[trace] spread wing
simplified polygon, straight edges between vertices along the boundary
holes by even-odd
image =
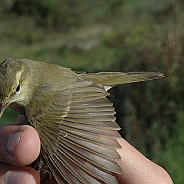
[[[36,110],[30,114],[27,112],[28,119],[31,125],[33,125],[40,135],[42,149],[41,151],[43,159],[56,179],[58,183],[81,183],[85,184],[100,183],[105,183],[114,184],[118,183],[113,173],[121,173],[121,169],[116,162],[116,161],[120,159],[119,155],[115,149],[121,148],[116,139],[120,137],[117,131],[119,128],[115,122],[114,109],[111,103],[106,99],[107,93],[103,86],[94,83],[90,81],[82,81],[78,81],[65,88],[59,90],[53,89],[52,85],[45,85],[41,91],[35,97],[34,103],[30,104],[32,109]],[[40,109],[41,103],[43,108]]]

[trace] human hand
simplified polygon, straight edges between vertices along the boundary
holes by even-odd
[[[0,184],[13,184],[17,183],[22,184],[57,184],[53,177],[49,181],[49,176],[41,174],[41,180],[38,172],[32,168],[27,166],[31,163],[38,157],[40,150],[40,140],[38,135],[35,129],[28,125],[19,125],[21,124],[25,124],[25,119],[21,114],[17,121],[17,125],[7,125],[0,127],[0,137],[1,135],[0,144]],[[123,149],[117,150],[121,157],[121,161],[118,163],[122,169],[122,175],[116,175],[120,184],[142,184],[146,183],[163,184],[171,184],[173,183],[170,177],[166,171],[162,168],[149,160],[134,148],[127,142],[122,138],[118,140]]]
[[[118,163],[122,169],[122,173],[121,175],[117,175],[118,180],[120,184],[149,184],[173,184],[172,180],[167,172],[161,167],[150,160],[148,159],[137,150],[125,140],[121,137],[118,141],[122,148],[123,149],[117,150],[119,153],[121,157],[121,161],[119,162]]]
[[[33,168],[26,166],[28,165],[34,161],[38,156],[40,151],[40,140],[38,135],[36,131],[31,126],[27,125],[19,125],[26,122],[25,121],[24,116],[20,115],[18,119],[16,123],[17,124],[1,126],[0,129],[0,183],[3,184],[13,184],[17,183],[22,184],[32,183],[36,184],[40,183],[40,179],[39,175],[36,170],[32,169]]]

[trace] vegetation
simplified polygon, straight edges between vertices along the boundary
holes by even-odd
[[[43,61],[49,61],[81,71],[93,72],[100,71],[158,71],[165,74],[165,78],[160,80],[131,84],[117,86],[111,90],[112,95],[108,98],[114,102],[117,113],[117,122],[122,128],[120,132],[123,137],[149,158],[165,168],[170,174],[176,184],[182,184],[184,177],[183,173],[184,167],[184,137],[183,133],[184,127],[184,64],[183,60],[184,56],[184,5],[182,0],[165,0],[161,1],[157,0],[109,0],[108,2],[104,0],[80,0],[76,1],[68,0],[39,0],[5,0],[0,2],[0,12],[2,16],[0,18],[0,60],[10,57],[21,58],[28,58]],[[1,119],[1,122],[8,123],[16,119],[16,115],[9,110]]]

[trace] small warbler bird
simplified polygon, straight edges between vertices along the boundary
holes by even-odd
[[[163,74],[155,72],[124,73],[118,72],[82,73],[77,73],[67,68],[57,65],[44,62],[40,62],[27,59],[14,59],[8,58],[0,64],[0,117],[7,106],[20,113],[25,115],[29,124],[35,128],[40,136],[41,144],[41,150],[40,157],[59,184],[75,184],[79,183],[86,184],[96,184],[101,183],[114,184],[118,183],[114,173],[121,175],[122,171],[117,161],[121,159],[116,149],[122,149],[117,140],[120,136],[117,131],[121,128],[115,123],[114,109],[112,103],[106,97],[108,94],[107,90],[115,85],[150,80],[163,77]]]

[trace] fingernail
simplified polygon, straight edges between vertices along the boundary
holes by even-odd
[[[33,176],[28,173],[19,171],[8,171],[5,175],[5,183],[8,184],[23,184],[27,183],[32,184],[36,184],[36,182]]]
[[[7,142],[6,148],[9,153],[9,154],[14,155],[16,149],[18,144],[19,144],[22,132],[17,132],[12,134],[11,134]]]

